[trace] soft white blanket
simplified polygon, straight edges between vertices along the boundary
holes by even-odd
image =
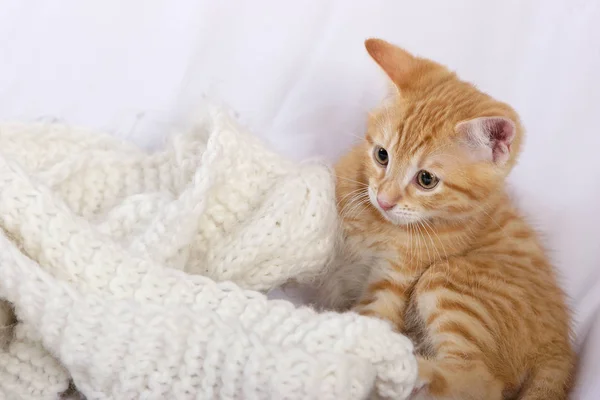
[[[67,387],[70,377],[87,399],[361,399],[369,396],[402,399],[409,396],[417,371],[410,340],[394,333],[386,323],[354,314],[319,313],[284,301],[268,301],[263,292],[290,280],[305,282],[315,279],[334,254],[337,225],[331,174],[325,166],[314,164],[293,165],[270,151],[238,128],[224,112],[213,109],[194,131],[173,136],[165,150],[151,155],[110,137],[61,125],[0,125],[0,297],[13,303],[19,321],[8,349],[0,354],[0,399],[54,399]]]

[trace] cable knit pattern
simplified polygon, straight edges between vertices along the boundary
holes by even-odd
[[[352,314],[321,313],[283,301],[268,300],[263,293],[290,280],[308,282],[317,277],[335,254],[337,227],[331,172],[324,166],[316,164],[295,165],[270,152],[254,138],[240,130],[225,112],[212,109],[193,131],[173,136],[164,151],[150,154],[110,137],[62,125],[0,124],[0,297],[13,303],[19,322],[8,348],[0,354],[0,399],[54,399],[67,388],[70,378],[88,399],[318,399],[408,398],[416,377],[416,364],[410,340],[393,332],[385,322]]]

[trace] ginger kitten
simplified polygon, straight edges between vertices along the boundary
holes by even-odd
[[[383,40],[371,39],[364,43],[369,53],[390,78],[397,89],[396,96],[371,115],[365,139],[348,153],[336,166],[338,202],[345,234],[346,254],[343,268],[337,269],[321,289],[331,306],[340,309],[354,302],[357,312],[389,320],[397,330],[415,339],[419,356],[419,381],[413,398],[427,399],[494,400],[517,398],[528,400],[566,399],[575,356],[570,343],[570,318],[563,293],[557,284],[554,271],[533,229],[525,222],[506,194],[505,179],[514,164],[521,147],[523,131],[516,113],[511,107],[481,92],[441,65],[429,60],[418,58]]]

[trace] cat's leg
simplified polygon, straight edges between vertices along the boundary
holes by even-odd
[[[571,371],[573,370],[574,356],[571,349],[554,344],[541,349],[538,356],[535,360],[533,369],[529,381],[518,399],[522,400],[544,400],[548,399],[565,400],[572,383]]]
[[[419,378],[412,399],[450,400],[503,400],[503,386],[500,381],[493,377],[487,366],[482,361],[462,360],[457,357],[444,357],[432,359],[428,359],[418,356]]]
[[[388,260],[380,260],[376,265],[372,266],[365,288],[359,302],[354,308],[355,311],[363,315],[377,317],[386,320],[391,323],[397,331],[401,332],[405,329],[404,316],[409,298],[409,293],[411,288],[422,271],[408,266],[402,266],[393,263]]]
[[[501,400],[504,384],[493,375],[486,362],[486,351],[496,348],[495,338],[489,327],[493,324],[482,305],[475,299],[457,290],[465,273],[460,259],[432,265],[419,279],[412,294],[418,316],[423,321],[426,335],[434,355],[430,358],[418,357],[419,377],[414,399],[457,400]]]

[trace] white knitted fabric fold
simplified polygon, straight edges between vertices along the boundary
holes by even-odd
[[[282,301],[269,301],[262,293],[292,279],[305,283],[318,276],[334,255],[337,222],[331,174],[326,167],[315,164],[294,165],[269,151],[251,136],[241,131],[225,113],[214,109],[193,132],[173,136],[165,150],[151,155],[110,137],[61,125],[0,124],[0,297],[13,303],[19,322],[7,351],[0,352],[0,399],[56,399],[72,379],[87,399],[362,399],[372,397],[407,399],[417,374],[411,341],[393,332],[385,322],[353,314],[320,313]]]

